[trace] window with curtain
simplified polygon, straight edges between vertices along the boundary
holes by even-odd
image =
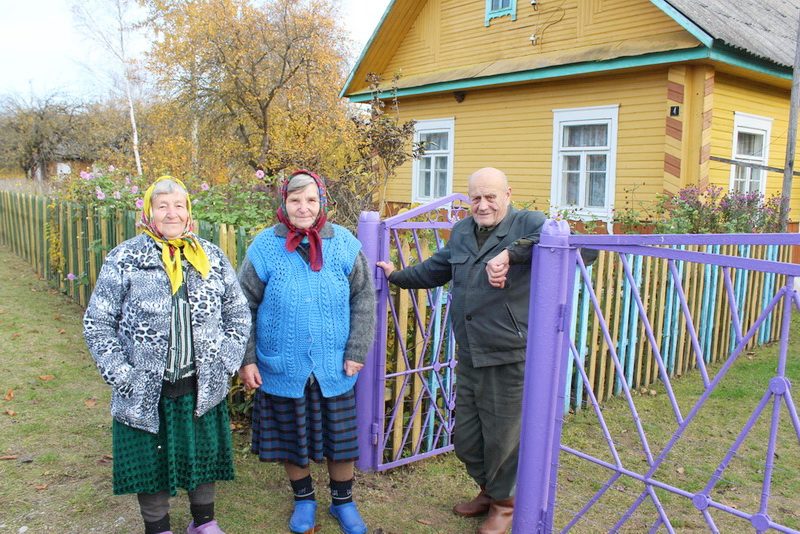
[[[554,111],[554,136],[551,207],[557,210],[567,209],[575,211],[577,215],[590,215],[600,217],[610,216],[615,184],[616,135],[617,129],[618,106],[606,106],[602,107],[585,108]]]
[[[425,155],[413,161],[412,202],[428,202],[449,195],[452,191],[452,184],[454,119],[442,119],[440,120],[420,120],[415,125],[415,142],[422,143],[425,149]]]
[[[491,19],[500,17],[510,15],[512,20],[516,20],[516,0],[486,0],[485,17],[485,26],[489,26]]]
[[[732,159],[739,161],[767,166],[768,162],[768,151],[772,119],[739,112],[735,112]],[[744,194],[755,192],[765,193],[766,185],[766,171],[762,169],[736,165],[732,164],[730,190]]]

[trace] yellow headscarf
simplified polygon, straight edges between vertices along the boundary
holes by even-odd
[[[171,284],[172,294],[176,293],[183,282],[182,255],[201,274],[204,279],[208,277],[210,270],[210,264],[207,256],[196,236],[192,235],[193,223],[191,208],[191,202],[185,185],[179,180],[170,176],[161,176],[148,188],[145,194],[141,222],[144,232],[156,241],[162,243],[162,259]],[[188,215],[187,225],[182,235],[174,239],[167,240],[156,227],[151,218],[152,196],[156,184],[163,180],[170,180],[181,186],[186,194],[186,200]]]

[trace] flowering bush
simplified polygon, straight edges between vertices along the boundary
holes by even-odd
[[[788,215],[789,210],[788,199],[775,195],[766,201],[760,192],[742,193],[731,191],[724,194],[722,187],[711,187],[703,191],[694,186],[689,186],[672,195],[658,195],[653,207],[655,229],[656,233],[760,233],[781,231],[780,222],[781,213]]]
[[[59,176],[54,182],[54,193],[58,199],[79,203],[94,208],[125,209],[140,209],[143,204],[143,194],[149,185],[142,177],[134,177],[111,166],[101,169],[82,171],[76,176],[71,174]]]
[[[192,201],[194,219],[246,227],[265,226],[274,222],[277,205],[275,179],[264,178],[264,172],[259,170],[250,178],[238,178],[226,183],[211,185],[199,178],[182,179],[188,190]],[[91,171],[83,171],[76,175],[63,175],[54,181],[54,194],[58,199],[78,203],[91,208],[141,210],[144,202],[143,196],[153,180],[139,176],[135,176],[109,166]]]

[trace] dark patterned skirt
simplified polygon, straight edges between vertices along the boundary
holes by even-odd
[[[161,397],[159,404],[160,429],[157,435],[113,421],[113,494],[146,493],[156,493],[167,489],[173,497],[179,487],[191,492],[201,483],[234,479],[231,439],[227,403],[222,402],[198,419],[194,415],[196,393],[191,393],[175,398]]]
[[[328,398],[322,396],[318,382],[314,381],[306,385],[304,398],[295,399],[271,395],[258,388],[255,393],[252,415],[252,453],[258,454],[260,461],[291,463],[300,467],[308,466],[309,460],[320,463],[324,458],[334,462],[350,462],[358,459],[358,447],[355,397],[353,389],[339,396]]]

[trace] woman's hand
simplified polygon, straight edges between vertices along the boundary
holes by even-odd
[[[247,387],[251,389],[256,389],[262,385],[262,380],[258,368],[256,364],[248,364],[241,367],[238,372],[239,377],[245,385]]]
[[[344,371],[348,377],[353,376],[359,372],[364,366],[363,364],[348,360],[344,360]]]

